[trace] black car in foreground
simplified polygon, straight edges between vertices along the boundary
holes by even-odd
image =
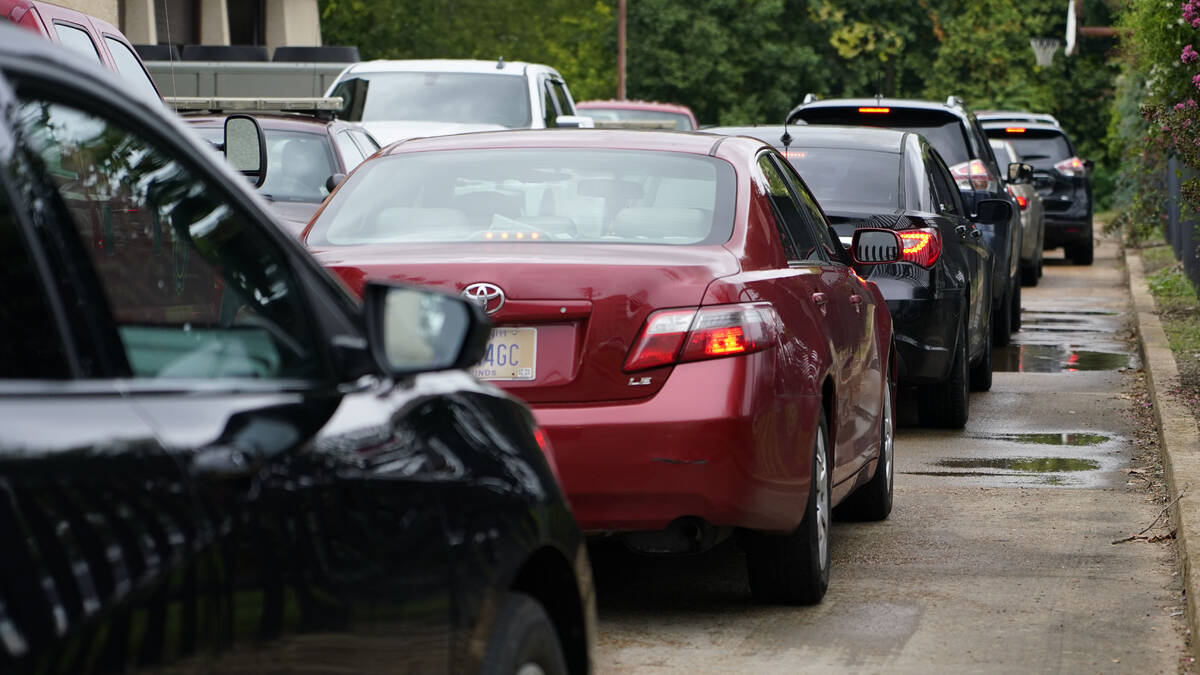
[[[1012,332],[1020,328],[1020,295],[1019,262],[1022,243],[1019,214],[1015,200],[1005,189],[1002,170],[997,163],[986,136],[976,119],[958,98],[953,96],[942,102],[883,98],[814,100],[809,98],[790,112],[786,118],[788,122],[801,121],[810,125],[840,125],[881,127],[911,131],[923,135],[943,158],[962,193],[965,207],[975,214],[977,202],[984,199],[998,199],[1010,202],[1012,214],[1010,221],[981,225],[985,244],[992,250],[995,261],[992,284],[992,325],[994,344],[1001,347],[1009,343]]]
[[[983,243],[980,231],[968,216],[955,182],[935,149],[919,134],[897,130],[828,126],[789,126],[786,132],[777,126],[709,128],[709,132],[754,136],[776,146],[797,169],[841,239],[846,242],[859,227],[883,227],[897,231],[903,244],[901,262],[871,267],[868,278],[879,286],[893,319],[894,341],[899,360],[899,385],[918,387],[918,405],[922,424],[959,429],[968,421],[969,390],[988,390],[991,385],[991,303],[992,253]],[[1011,208],[1002,200],[980,200],[980,223],[1008,220]]]
[[[456,297],[398,285],[370,284],[360,305],[278,226],[241,177],[160,107],[124,94],[122,82],[55,45],[0,24],[0,272],[6,297],[0,303],[0,618],[0,673],[190,672],[588,672],[594,635],[594,601],[586,550],[552,468],[543,436],[523,404],[457,370],[479,358],[489,330],[478,309]],[[251,118],[232,117],[225,131],[225,149],[245,174],[258,176],[265,156],[261,130]]]
[[[1091,265],[1094,258],[1092,187],[1090,181],[1091,161],[1079,158],[1065,131],[1053,122],[1008,122],[996,120],[982,123],[988,137],[1010,141],[1019,155],[1019,161],[1033,165],[1033,184],[1043,201],[1045,216],[1045,249],[1052,249],[1063,246],[1067,258],[1079,265]]]

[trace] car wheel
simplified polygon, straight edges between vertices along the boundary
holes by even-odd
[[[1037,267],[1037,275],[1038,279],[1042,278],[1044,271],[1044,253],[1040,253],[1038,262]]]
[[[927,426],[955,429],[964,427],[968,419],[969,405],[969,382],[967,341],[964,323],[960,324],[959,333],[951,368],[945,381],[922,387],[918,405],[918,412],[921,423]]]
[[[1077,246],[1069,247],[1066,252],[1068,257],[1077,265],[1089,265],[1093,264],[1094,258],[1094,242],[1090,237],[1086,242]]]
[[[813,476],[804,518],[795,532],[788,534],[747,533],[743,541],[746,554],[749,584],[753,597],[763,602],[811,604],[819,602],[828,588],[830,567],[831,501],[832,488],[828,430],[823,408],[820,412],[813,447]]]
[[[1022,321],[1021,312],[1021,285],[1018,283],[1013,283],[1013,296],[1010,305],[1011,314],[1010,315],[1010,328],[1013,333],[1020,331]]]
[[[1021,273],[1021,284],[1027,286],[1037,286],[1040,275],[1040,262],[1033,262],[1026,266],[1022,266]]]
[[[880,452],[874,475],[869,482],[861,486],[838,507],[838,514],[854,520],[877,521],[886,519],[890,514],[893,504],[894,470],[894,445],[895,423],[893,411],[894,384],[889,378],[884,393],[880,422]]]
[[[1012,290],[1010,285],[1003,295],[1000,306],[992,308],[992,324],[993,344],[1000,347],[1007,346],[1011,338],[1011,314]]]
[[[992,350],[992,336],[990,331],[985,331],[985,342],[984,353],[975,364],[971,366],[969,377],[970,381],[970,390],[975,391],[989,391],[992,385],[993,375]]]
[[[567,671],[565,659],[556,629],[542,605],[530,595],[511,591],[505,597],[495,621],[495,628],[489,640],[482,671],[486,675],[564,675]]]

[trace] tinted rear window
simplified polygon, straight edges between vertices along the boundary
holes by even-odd
[[[578,113],[591,117],[598,122],[622,122],[627,121],[653,123],[661,123],[662,128],[681,130],[690,130],[694,129],[690,118],[685,114],[662,111],[622,109],[618,108],[594,108],[590,107],[585,109],[581,108]]]
[[[820,148],[800,148],[793,146],[783,153],[800,174],[822,207],[827,210],[838,210],[836,205],[876,206],[894,209],[901,204],[900,184],[901,158],[899,154],[879,151]]]
[[[1074,156],[1072,150],[1066,138],[1062,133],[1050,131],[1036,131],[1028,130],[1022,133],[1011,133],[1000,130],[987,130],[988,136],[1002,138],[1012,143],[1021,160],[1035,164],[1042,163],[1054,163]]]
[[[491,124],[509,128],[529,127],[531,123],[530,101],[525,78],[519,75],[431,72],[358,73],[352,76],[367,80],[369,84],[362,121],[426,121],[469,124]]]
[[[880,127],[914,132],[923,135],[942,157],[949,167],[967,161],[972,158],[963,128],[964,122],[954,115],[936,110],[906,109],[883,106],[874,109],[885,109],[886,113],[859,112],[859,106],[849,107],[820,107],[801,110],[796,117],[812,124],[839,124],[843,125]]]
[[[312,245],[348,245],[411,242],[590,242],[682,245],[726,242],[732,232],[735,176],[732,165],[714,158],[686,153],[574,149],[478,149],[413,153],[379,158],[363,163],[325,209],[306,240]]]

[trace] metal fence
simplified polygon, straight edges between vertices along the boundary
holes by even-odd
[[[1168,166],[1167,175],[1167,211],[1166,238],[1172,247],[1176,258],[1183,262],[1185,274],[1200,294],[1200,236],[1196,233],[1200,222],[1200,214],[1184,212],[1182,208],[1181,185],[1183,181],[1196,175],[1193,171],[1185,167],[1174,158],[1170,158]]]

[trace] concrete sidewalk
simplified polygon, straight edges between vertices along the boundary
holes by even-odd
[[[1136,317],[1136,324],[1162,449],[1162,456],[1170,498],[1180,497],[1171,512],[1176,533],[1186,595],[1188,621],[1191,628],[1190,644],[1193,654],[1200,658],[1200,579],[1200,456],[1200,434],[1197,430],[1197,422],[1188,408],[1169,393],[1179,382],[1178,369],[1146,281],[1141,257],[1136,251],[1126,249],[1125,258]]]

